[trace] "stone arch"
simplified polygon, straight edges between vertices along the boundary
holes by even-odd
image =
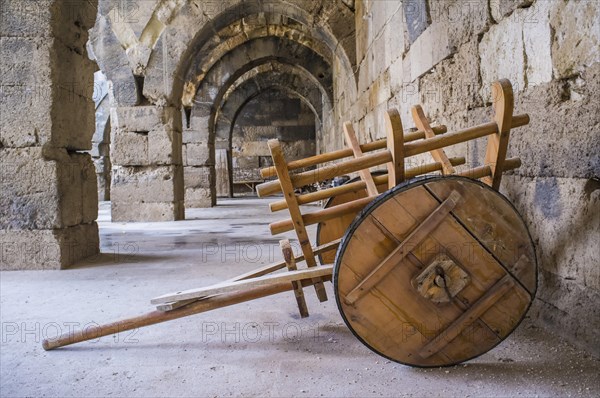
[[[325,94],[323,88],[310,73],[298,66],[271,62],[259,66],[247,72],[228,88],[221,102],[215,106],[216,110],[215,133],[218,137],[230,139],[231,129],[240,110],[249,100],[254,98],[264,90],[275,87],[285,90],[303,100],[313,112],[320,124],[323,118],[323,108],[331,105],[326,101],[322,100]]]
[[[212,51],[223,39],[217,33],[245,18],[279,15],[290,18],[309,29],[315,40],[325,44],[331,51],[343,74],[354,76],[356,61],[354,43],[354,12],[340,0],[304,1],[288,1],[278,0],[259,2],[246,2],[238,0],[219,3],[214,10],[204,10],[192,3],[184,6],[165,29],[157,43],[146,70],[146,79],[143,94],[153,102],[180,105],[187,75],[195,57],[208,59]],[[198,31],[190,31],[189,26],[203,26]],[[355,87],[351,96],[357,96]],[[168,44],[177,41],[177,45]],[[183,40],[184,45],[178,44]]]

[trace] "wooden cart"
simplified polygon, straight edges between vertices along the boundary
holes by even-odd
[[[451,133],[443,126],[432,127],[420,106],[413,107],[412,112],[418,131],[404,134],[400,114],[392,109],[386,113],[387,138],[360,145],[351,123],[343,125],[348,148],[287,163],[278,140],[268,141],[274,166],[261,170],[262,177],[275,179],[257,186],[259,196],[283,193],[283,198],[270,204],[271,211],[288,210],[290,218],[270,224],[272,235],[294,230],[302,253],[295,257],[288,239],[280,241],[284,261],[266,266],[216,285],[166,294],[150,301],[158,307],[151,313],[43,341],[46,350],[187,316],[292,290],[302,317],[309,315],[304,295],[306,287],[312,286],[321,302],[328,299],[323,283],[333,280],[337,305],[346,324],[360,341],[382,356],[407,365],[428,367],[453,365],[485,353],[509,335],[524,317],[536,291],[536,259],[533,244],[523,220],[507,199],[498,192],[503,172],[520,166],[520,159],[506,157],[510,130],[528,124],[528,115],[513,115],[513,95],[510,81],[503,80],[493,84],[495,116],[491,122]],[[465,158],[448,158],[443,148],[487,136],[488,144],[483,165],[459,173],[455,168],[465,163]],[[296,188],[352,173],[358,173],[359,177],[343,185],[305,194],[295,194]],[[405,168],[406,158],[429,152],[434,162],[414,168]],[[325,209],[303,215],[300,205],[329,199]],[[312,245],[305,226],[318,224],[317,245]],[[385,166],[385,172],[371,173],[370,168]]]

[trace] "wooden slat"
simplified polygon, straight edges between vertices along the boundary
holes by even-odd
[[[412,109],[412,113],[413,119],[417,127],[421,130],[425,132],[426,138],[434,138],[435,134],[432,129],[426,116],[421,106],[416,104]],[[439,162],[444,166],[442,171],[444,175],[454,174],[455,172],[454,168],[450,162],[443,148],[439,148],[431,151],[430,152],[435,161]]]
[[[511,125],[513,121],[514,97],[511,83],[506,78],[492,84],[493,105],[495,113],[494,120],[498,127],[498,131],[488,137],[488,141],[484,164],[489,165],[492,171],[492,176],[482,180],[496,190],[499,190],[507,152],[511,127],[516,127]]]
[[[492,171],[489,165],[484,165],[461,172],[456,174],[459,176],[468,177],[474,179],[480,179],[492,175]],[[504,171],[512,170],[521,167],[521,160],[518,158],[511,158],[505,160],[504,167]]]
[[[347,148],[339,150],[317,155],[310,157],[289,162],[288,165],[288,171],[315,166],[324,163],[339,160],[348,157],[353,156],[353,151]],[[387,144],[386,139],[383,139],[367,143],[361,145],[361,149],[364,153],[386,148]],[[405,133],[404,138],[404,142],[410,142],[425,138],[425,133],[421,131]],[[276,176],[276,171],[274,165],[260,170],[261,176],[265,178]],[[434,134],[438,135],[448,132],[445,125],[433,127]]]
[[[390,152],[388,150],[366,155],[360,158],[349,160],[317,169],[293,175],[291,179],[295,188],[334,178],[334,177],[352,173],[369,168],[382,165],[388,162],[392,159]],[[276,193],[281,191],[281,186],[278,179],[258,185],[256,190],[257,194],[261,197]]]
[[[227,282],[231,282],[249,279],[269,274],[278,270],[282,269],[286,267],[285,261],[267,265],[259,268],[237,276],[226,281]],[[316,255],[318,255],[337,248],[342,240],[338,239],[314,248],[312,252]],[[293,260],[297,263],[304,260],[304,256],[300,255]]]
[[[360,191],[365,189],[366,185],[362,180],[350,183],[346,183],[337,187],[329,188],[314,192],[297,196],[297,200],[300,205],[311,203],[318,201],[327,199],[347,193]],[[409,179],[417,176],[426,174],[441,170],[443,166],[439,163],[435,162],[405,170],[405,178]],[[287,208],[287,204],[284,200],[273,202],[269,204],[270,210],[273,212],[284,210]],[[382,175],[374,176],[373,179],[376,185],[388,184],[388,175]],[[455,157],[450,159],[452,166],[457,166],[465,164],[466,160],[464,157]]]
[[[363,155],[363,153],[353,127],[350,122],[345,122],[343,128],[344,132],[347,146],[349,146],[352,150],[355,158],[361,158]],[[379,193],[375,184],[373,178],[369,169],[362,169],[358,171],[361,179],[365,184],[368,196],[375,196]]]
[[[387,164],[388,174],[388,188],[391,189],[405,180],[404,147],[404,139],[402,122],[399,112],[395,109],[390,109],[385,113],[387,140],[387,147],[392,156],[392,161]],[[431,133],[435,135],[432,129]],[[426,138],[428,133],[425,132]]]
[[[155,311],[138,316],[117,321],[111,323],[64,333],[56,338],[46,339],[41,343],[45,351],[77,343],[144,327],[221,308],[241,303],[246,302],[292,290],[290,282],[257,287],[235,292],[210,297],[205,300],[200,300],[172,311]],[[310,286],[313,281],[302,281],[303,286]]]
[[[309,269],[299,270],[282,273],[267,275],[260,277],[234,282],[226,282],[206,287],[166,294],[152,299],[150,303],[155,304],[167,303],[233,292],[261,286],[265,286],[276,285],[280,283],[290,283],[294,281],[309,280],[320,280],[321,277],[327,277],[331,275],[333,265],[327,265],[325,266],[316,266]]]
[[[157,305],[156,309],[163,312],[172,311],[190,304],[194,302],[208,298],[209,297],[202,297],[204,298],[195,299],[197,298],[192,299],[177,301]]]
[[[342,204],[311,213],[306,214],[302,216],[303,224],[306,225],[312,225],[351,213],[355,213],[359,211],[369,204],[375,197],[365,197],[354,201]],[[294,221],[290,219],[287,219],[271,223],[269,227],[272,235],[280,234],[294,229]]]
[[[309,314],[301,283],[297,281],[292,282],[293,289],[299,310],[301,318],[309,317]],[[280,245],[285,262],[287,267],[289,271],[296,271],[297,268],[293,251],[290,244],[290,241],[286,239],[280,241]]]
[[[392,157],[391,153],[387,150],[378,153],[367,155],[361,158],[343,162],[316,170],[297,174],[293,178],[294,187],[299,187],[332,178],[340,175],[349,174],[360,170],[366,168],[374,167],[391,161]],[[407,157],[418,155],[436,149],[457,144],[496,133],[498,130],[498,126],[494,121],[477,126],[436,137],[414,142],[405,143],[404,148],[404,156]],[[257,186],[257,194],[262,197],[276,193],[281,192],[281,187],[278,180],[273,180]],[[512,121],[512,128],[523,126],[529,123],[529,115],[516,115]]]
[[[294,189],[283,153],[279,141],[275,140],[269,140],[268,144],[274,164],[276,168],[280,186],[283,192],[298,240],[305,258],[305,261],[308,267],[315,267],[317,264],[307,232],[303,221],[301,212],[298,205]],[[315,289],[318,299],[322,302],[327,301],[327,295],[323,283],[316,280],[312,280],[315,284]]]
[[[448,198],[435,210],[391,253],[360,283],[344,298],[346,303],[352,305],[358,300],[366,294],[382,280],[390,271],[394,267],[432,231],[437,227],[457,204],[461,198],[457,192],[452,192]]]
[[[421,357],[426,358],[439,351],[459,335],[476,320],[482,316],[487,311],[503,296],[514,287],[514,279],[509,275],[507,275],[495,284],[495,285],[449,326],[423,347],[419,353]]]
[[[443,135],[415,142],[405,143],[405,157],[413,156],[436,149],[457,144],[490,135],[498,132],[498,125],[494,122],[490,122],[479,125]],[[512,128],[523,126],[528,124],[530,120],[528,114],[516,115],[512,120]]]

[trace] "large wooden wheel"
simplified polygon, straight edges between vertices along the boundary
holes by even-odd
[[[364,344],[384,357],[407,365],[427,367],[452,365],[479,356],[494,347],[509,335],[523,318],[533,299],[536,289],[536,258],[533,244],[522,218],[506,198],[488,186],[474,180],[460,177],[434,177],[415,180],[402,184],[378,197],[355,219],[344,237],[337,254],[333,277],[338,307],[347,325]]]

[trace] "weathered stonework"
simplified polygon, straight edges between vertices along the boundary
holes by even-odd
[[[354,121],[362,140],[382,137],[383,113],[389,107],[399,107],[405,129],[414,126],[410,113],[411,105],[421,103],[433,123],[446,124],[451,131],[492,120],[490,84],[500,78],[510,78],[514,87],[516,112],[530,114],[531,124],[512,133],[508,156],[518,156],[524,161],[521,168],[506,175],[502,189],[524,216],[537,246],[540,269],[538,295],[531,314],[542,325],[599,354],[595,343],[598,339],[597,307],[600,276],[595,265],[598,255],[597,242],[599,238],[598,201],[600,166],[600,112],[597,99],[600,92],[599,21],[600,4],[594,1],[492,0],[477,2],[443,1],[409,2],[403,7],[406,44],[401,57],[395,60],[378,56],[378,38],[384,35],[389,26],[379,15],[389,13],[389,2],[356,2],[357,48],[361,57],[357,101],[344,108],[349,110],[339,115],[340,119]],[[481,139],[446,150],[449,156],[466,156],[469,166],[480,166],[485,152],[486,139]],[[428,155],[409,159],[412,166],[431,159]],[[371,99],[386,97],[388,89],[391,97],[381,105]]]
[[[0,88],[0,154],[1,174],[0,221],[1,269],[60,269],[99,252],[98,228],[95,222],[98,213],[96,179],[96,172],[90,155],[79,152],[92,149],[92,136],[94,132],[94,119],[93,82],[96,65],[88,58],[86,50],[87,30],[93,25],[96,13],[95,1],[83,3],[48,0],[37,2],[3,1],[0,17]]]

